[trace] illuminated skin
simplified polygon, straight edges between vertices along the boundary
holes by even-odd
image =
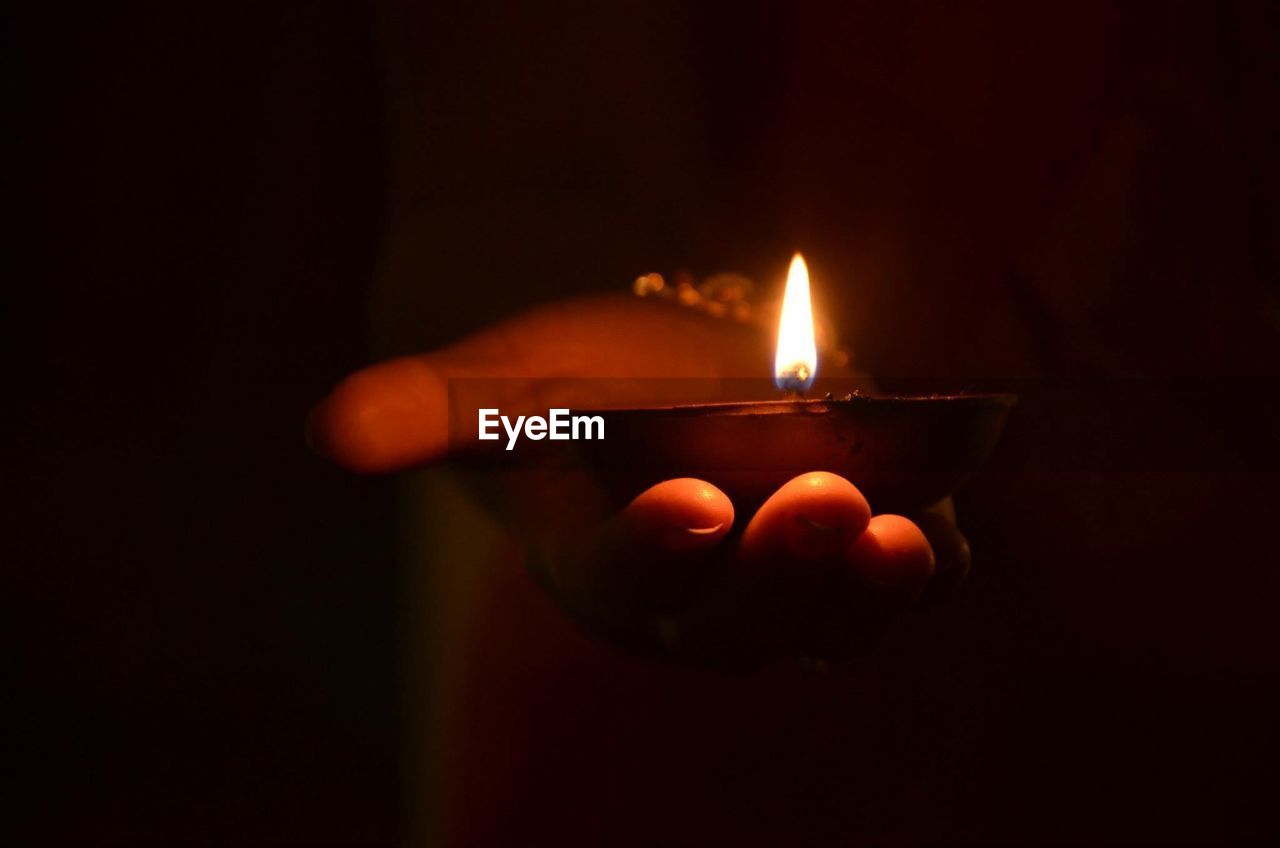
[[[839,658],[862,644],[869,632],[918,599],[928,586],[932,595],[954,588],[968,570],[968,550],[945,502],[914,522],[898,516],[875,516],[857,487],[833,473],[817,471],[801,474],[777,490],[753,515],[736,515],[729,498],[709,482],[688,478],[668,480],[638,494],[620,514],[604,515],[590,499],[574,500],[572,474],[541,482],[524,476],[490,505],[546,565],[542,581],[566,608],[604,635],[637,634],[693,660],[748,662],[786,653]],[[773,340],[754,328],[713,319],[665,304],[628,297],[601,296],[545,306],[493,326],[440,351],[382,362],[348,376],[315,408],[308,421],[308,440],[315,450],[350,470],[366,473],[388,472],[438,462],[448,455],[447,380],[452,377],[759,377],[761,363],[770,362]],[[715,565],[725,577],[675,619],[652,613]],[[528,399],[527,406],[536,409],[542,399]]]

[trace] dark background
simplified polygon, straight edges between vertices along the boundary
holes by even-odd
[[[374,61],[370,10],[362,5],[325,2],[248,6],[215,3],[58,5],[22,14],[8,32],[6,83],[21,105],[9,126],[8,182],[18,187],[13,248],[22,265],[9,279],[4,316],[7,410],[18,431],[6,452],[10,549],[4,554],[14,676],[7,820],[19,843],[390,843],[399,829],[399,719],[392,483],[348,477],[311,458],[302,441],[302,416],[340,375],[370,360],[368,298],[379,235],[387,147]]]
[[[378,357],[442,343],[483,322],[549,297],[623,285],[638,271],[732,268],[763,277],[799,246],[819,272],[858,269],[828,300],[869,371],[912,376],[1229,379],[1268,393],[1277,369],[1276,15],[1266,4],[772,4],[529,6],[330,2],[237,5],[201,2],[21,8],[4,26],[9,232],[3,334],[8,422],[6,577],[15,701],[7,754],[16,842],[392,843],[401,836],[406,803],[395,482],[346,476],[309,456],[300,436],[304,413],[341,375]],[[917,750],[952,797],[921,830],[868,827],[898,839],[1263,840],[1277,836],[1275,466],[1248,468],[1228,428],[1196,456],[1135,476],[1086,467],[1068,483],[1033,473],[980,479],[963,504],[979,561],[969,600],[932,623],[933,637],[994,654],[992,679],[953,684],[973,700],[941,722],[892,676],[880,678],[904,725],[933,721],[952,746]],[[1009,444],[1024,451],[1065,419],[1089,440],[1108,439],[1107,415],[1030,399]],[[886,818],[947,794],[923,778],[919,798],[879,797]],[[1140,406],[1177,443],[1177,409]],[[1111,435],[1111,457],[1144,437]]]

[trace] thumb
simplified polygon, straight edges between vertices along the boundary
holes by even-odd
[[[545,306],[493,326],[440,351],[385,361],[347,376],[308,416],[306,437],[313,450],[354,471],[372,474],[443,460],[449,449],[450,411],[449,381],[470,378],[521,378],[488,385],[485,391],[499,391],[503,396],[485,404],[516,413],[528,412],[552,395],[560,402],[590,402],[601,398],[568,397],[552,392],[538,380],[592,377],[627,378],[732,377],[758,375],[766,342],[753,328],[717,321],[666,305],[640,301],[631,297],[599,296]],[[614,401],[634,401],[638,398],[614,397]]]
[[[396,358],[367,368],[347,377],[309,413],[306,424],[306,442],[317,453],[350,470],[362,473],[379,473],[436,461],[446,455],[448,440],[447,379],[434,364],[430,356]]]

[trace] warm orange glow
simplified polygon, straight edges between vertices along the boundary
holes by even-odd
[[[775,360],[775,383],[780,390],[804,392],[811,387],[816,373],[817,359],[813,316],[810,298],[809,274],[802,255],[796,252],[790,264],[780,318]]]

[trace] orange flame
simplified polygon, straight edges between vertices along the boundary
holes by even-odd
[[[817,358],[813,315],[810,298],[809,273],[801,253],[796,253],[790,264],[780,318],[775,360],[775,383],[780,390],[792,392],[805,392],[812,386],[816,372]]]

